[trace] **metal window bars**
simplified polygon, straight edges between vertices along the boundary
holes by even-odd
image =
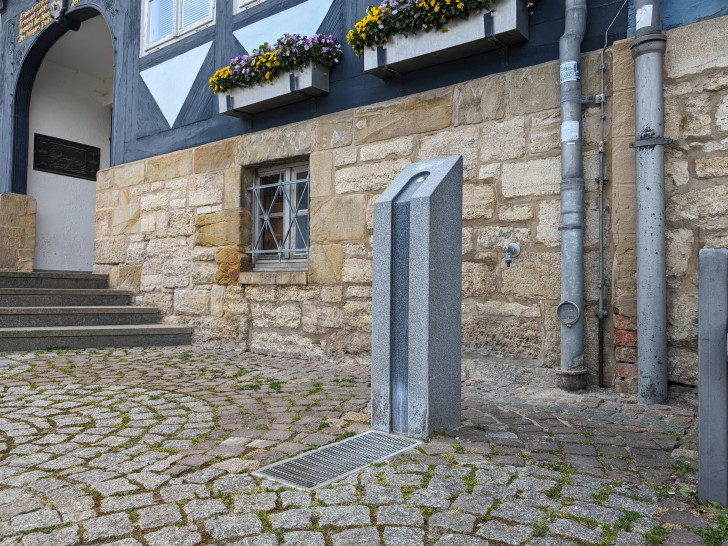
[[[254,264],[258,261],[291,261],[307,259],[309,243],[308,231],[309,185],[309,177],[302,179],[293,179],[290,175],[291,169],[282,169],[279,174],[279,181],[268,184],[259,184],[260,177],[256,178],[256,183],[248,189],[252,192],[255,221],[253,223],[253,244],[250,252]],[[271,219],[282,218],[284,229],[278,235]],[[266,209],[263,193],[272,188],[276,189]],[[265,248],[266,234],[272,239],[274,248]],[[273,212],[279,202],[282,206],[282,214]],[[305,225],[301,225],[305,217]]]

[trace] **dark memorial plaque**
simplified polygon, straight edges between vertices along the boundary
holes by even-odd
[[[34,151],[33,166],[34,170],[90,180],[96,180],[96,174],[100,168],[100,148],[35,133],[34,138]]]

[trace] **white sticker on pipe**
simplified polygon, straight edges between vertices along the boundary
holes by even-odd
[[[652,21],[653,5],[646,5],[636,10],[636,30],[639,30],[643,28],[652,26]]]
[[[579,140],[580,126],[579,121],[564,121],[561,125],[561,142],[575,141]]]

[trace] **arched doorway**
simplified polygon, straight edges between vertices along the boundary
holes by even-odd
[[[84,20],[77,32],[65,32],[48,50],[36,72],[29,103],[27,118],[27,145],[26,192],[37,200],[35,270],[91,271],[93,264],[95,201],[95,170],[109,167],[114,73],[114,52],[108,27],[103,17],[98,15]]]

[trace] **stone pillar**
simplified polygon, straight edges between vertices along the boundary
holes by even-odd
[[[728,505],[728,377],[726,373],[728,369],[726,357],[728,325],[728,249],[702,249],[699,254],[699,434],[699,460],[698,491],[700,499],[707,502],[715,502],[724,506]]]
[[[33,271],[35,245],[36,211],[36,200],[32,196],[9,193],[0,194],[0,271]]]
[[[461,368],[462,184],[462,156],[451,156],[446,158],[409,164],[374,203],[373,291],[372,302],[372,428],[427,439],[436,429],[450,429],[460,425]]]

